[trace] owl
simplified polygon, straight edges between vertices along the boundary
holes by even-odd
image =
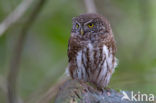
[[[69,75],[74,79],[94,84],[95,86],[102,89],[103,88],[107,87],[108,84],[117,64],[117,60],[115,56],[116,50],[116,46],[114,38],[110,24],[107,20],[107,19],[102,16],[98,14],[94,14],[90,13],[92,14],[83,14],[72,19],[72,26],[70,38],[68,42],[68,63],[69,61],[68,69]]]

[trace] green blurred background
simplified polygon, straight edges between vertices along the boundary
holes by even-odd
[[[156,0],[95,0],[95,2],[98,12],[106,17],[111,23],[112,27],[117,43],[118,49],[117,53],[117,57],[119,60],[119,64],[112,78],[109,86],[115,89],[140,91],[142,93],[152,93],[156,95]],[[28,101],[33,101],[36,99],[49,88],[57,81],[64,72],[68,62],[67,59],[67,45],[68,39],[70,35],[70,30],[72,25],[71,22],[72,17],[79,15],[86,12],[86,9],[83,0],[48,0],[37,19],[29,31],[27,36],[22,55],[22,59],[20,65],[20,71],[18,81],[18,91],[23,100]],[[3,79],[7,78],[10,60],[14,46],[17,40],[18,35],[25,19],[28,15],[31,10],[30,8],[25,15],[15,24],[2,36],[0,38],[0,87],[0,103],[5,103],[6,99],[6,95],[2,87],[5,86]],[[19,4],[23,0],[0,0],[0,22],[2,22]]]

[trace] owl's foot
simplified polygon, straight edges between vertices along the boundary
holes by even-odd
[[[102,95],[103,94],[107,94],[109,97],[111,94],[110,90],[112,90],[108,87],[104,87],[106,88],[101,88]]]

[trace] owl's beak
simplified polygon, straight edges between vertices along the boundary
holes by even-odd
[[[80,32],[82,36],[83,34],[84,36],[84,30],[81,28]]]

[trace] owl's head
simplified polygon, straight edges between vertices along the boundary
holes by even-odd
[[[83,14],[79,16],[73,18],[72,21],[73,26],[72,27],[72,31],[70,31],[76,35],[80,35],[83,36],[87,34],[96,34],[94,33],[98,34],[100,33],[101,34],[105,34],[105,33],[110,31],[111,27],[110,29],[110,25],[108,21],[102,16],[98,14]]]

